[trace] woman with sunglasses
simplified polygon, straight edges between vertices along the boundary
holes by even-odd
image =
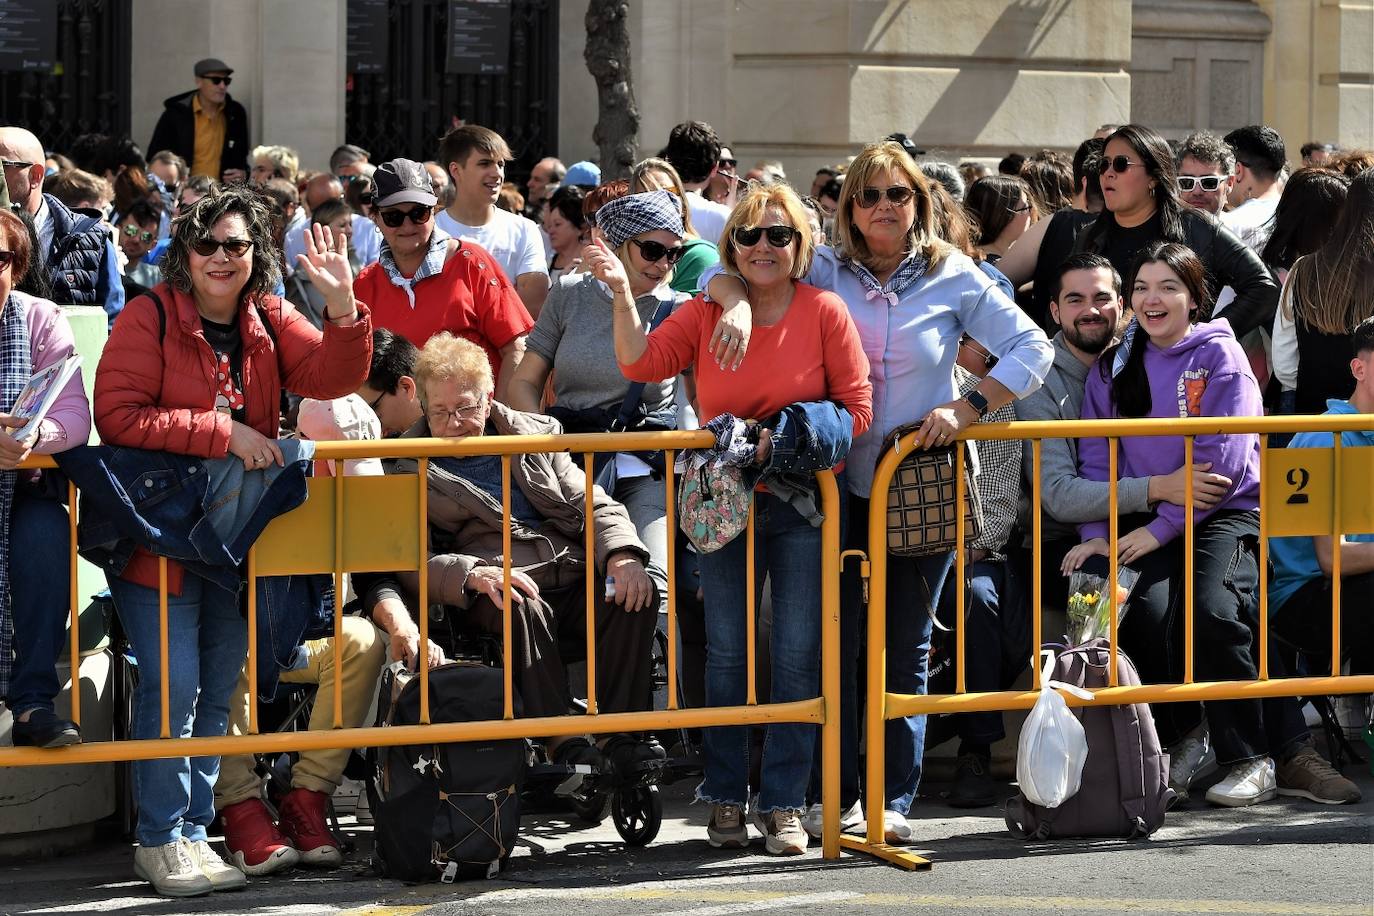
[[[885,142],[867,146],[855,159],[845,177],[836,218],[836,248],[821,247],[804,281],[839,294],[857,326],[870,367],[874,409],[871,428],[855,440],[846,468],[850,504],[848,546],[866,550],[872,476],[887,442],[898,427],[918,423],[917,448],[951,445],[962,430],[997,408],[1038,388],[1052,361],[1052,348],[1042,332],[973,261],[938,238],[929,181],[899,143]],[[889,558],[889,601],[887,611],[887,689],[900,693],[925,693],[932,615],[953,556],[952,552],[923,558]],[[845,829],[856,829],[862,818],[858,772],[857,676],[863,606],[857,577],[844,577],[841,611],[842,745],[841,789]],[[914,716],[887,722],[885,834],[889,843],[904,843],[912,834],[906,819],[920,782],[926,717]],[[1000,361],[969,395],[958,397],[953,369],[964,333],[979,341]],[[705,279],[711,296],[727,308],[752,306],[755,295],[750,281],[721,273]],[[807,822],[819,832],[819,807],[814,805]]]
[[[558,278],[528,339],[525,355],[510,382],[509,406],[531,413],[546,413],[560,421],[565,432],[656,431],[677,429],[675,397],[677,372],[641,385],[628,383],[615,363],[611,291],[591,273],[579,273]],[[629,284],[629,296],[644,326],[657,325],[689,297],[670,288],[672,276],[686,249],[680,199],[667,189],[625,196],[603,206],[596,214],[596,229],[620,261]],[[667,600],[667,553],[671,540],[666,525],[666,501],[661,453],[644,454],[612,453],[598,461],[598,483],[626,509],[650,555],[648,571],[657,586],[657,607]],[[552,375],[552,406],[541,411],[541,400]]]
[[[130,302],[119,316],[103,351],[95,380],[95,425],[108,445],[217,459],[235,456],[249,472],[283,462],[277,439],[283,387],[312,398],[329,399],[352,393],[367,376],[371,351],[371,325],[366,307],[355,299],[343,241],[317,225],[298,266],[326,298],[324,332],[270,291],[277,286],[279,266],[266,210],[256,192],[239,185],[215,188],[174,221],[172,243],[163,264],[164,284]],[[213,790],[219,767],[218,757],[175,757],[132,764],[139,800],[135,872],[166,896],[189,896],[244,886],[245,875],[222,861],[206,842],[206,830],[214,817]],[[225,735],[231,694],[244,665],[248,635],[237,597],[170,562],[168,566],[168,666],[171,734],[175,737]],[[158,559],[139,550],[120,574],[107,576],[116,608],[141,666],[131,728],[133,739],[155,739],[161,730]]]
[[[997,264],[1015,242],[1038,217],[1029,187],[1024,180],[1015,176],[997,175],[979,179],[969,188],[963,202],[964,209],[976,234],[975,245],[987,261]]]
[[[514,286],[488,251],[476,243],[452,237],[436,224],[434,209],[438,201],[430,174],[420,162],[398,158],[382,164],[372,176],[376,189],[371,217],[383,238],[379,260],[360,271],[353,287],[356,298],[369,304],[375,326],[396,332],[419,348],[443,330],[478,344],[487,352],[496,376],[496,398],[506,402],[507,387],[525,350],[525,336],[534,324]]]
[[[749,282],[754,324],[750,358],[736,369],[718,363],[710,341],[722,309],[704,297],[692,299],[649,334],[633,301],[626,267],[605,242],[589,247],[584,259],[593,273],[612,290],[616,358],[628,378],[645,382],[671,376],[693,366],[702,416],[765,420],[794,403],[827,400],[842,404],[852,418],[853,436],[864,433],[872,413],[871,388],[861,342],[842,300],[799,280],[810,266],[814,248],[805,212],[795,192],[783,184],[753,187],[731,214],[724,228],[722,262]],[[770,854],[801,854],[809,843],[799,815],[804,811],[815,736],[814,726],[768,725],[759,785],[749,785],[748,728],[708,727],[704,740],[705,774],[696,796],[713,805],[706,833],[713,847],[743,847],[749,842],[744,807],[754,792],[753,815]],[[757,589],[769,575],[772,599],[771,702],[788,702],[818,695],[820,650],[820,531],[790,503],[764,490],[755,492]],[[746,696],[746,539],[739,536],[719,550],[699,555],[707,634],[706,701],[709,706],[743,706]],[[760,436],[759,462],[765,464],[772,447],[766,430]]]
[[[1271,327],[1280,290],[1258,255],[1217,220],[1181,203],[1174,159],[1167,141],[1154,131],[1139,125],[1124,125],[1108,136],[1099,167],[1105,207],[1096,219],[1079,232],[1071,249],[1062,253],[1065,258],[1074,250],[1103,254],[1124,277],[1138,252],[1153,241],[1171,241],[1186,245],[1196,253],[1205,266],[1212,299],[1227,285],[1235,291],[1235,299],[1219,314],[1230,322],[1239,338],[1259,327]],[[1031,280],[1041,241],[1037,237],[1031,250],[1015,246],[1001,265],[1014,284]]]
[[[699,282],[702,272],[719,261],[716,239],[703,238],[693,225],[691,207],[686,205],[687,192],[676,169],[666,159],[648,158],[636,164],[632,169],[630,181],[631,194],[662,189],[673,192],[682,206],[683,236],[683,252],[674,269],[670,285],[673,290],[691,295],[699,291]]]

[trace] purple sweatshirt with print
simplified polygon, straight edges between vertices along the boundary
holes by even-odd
[[[1145,366],[1150,386],[1152,405],[1150,418],[1263,416],[1260,390],[1247,359],[1225,319],[1195,325],[1185,338],[1166,351],[1146,342]],[[1214,510],[1193,509],[1195,526],[1215,512],[1225,510],[1254,510],[1259,506],[1260,458],[1258,435],[1251,434],[1195,436],[1194,462],[1212,464],[1210,471],[1230,478],[1234,484]],[[1166,475],[1180,468],[1184,461],[1184,438],[1180,437],[1127,437],[1120,439],[1118,478]],[[1108,379],[1103,377],[1101,362],[1088,372],[1082,411],[1083,419],[1117,418]],[[1105,482],[1108,471],[1108,450],[1106,438],[1084,438],[1079,445],[1080,476]],[[1184,507],[1161,502],[1147,528],[1162,545],[1182,535],[1184,528]],[[1080,524],[1080,535],[1085,540],[1109,535],[1107,520]]]

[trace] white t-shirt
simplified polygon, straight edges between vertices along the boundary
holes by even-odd
[[[1278,202],[1277,198],[1271,199],[1254,199],[1247,201],[1235,209],[1225,212],[1221,216],[1222,223],[1257,253],[1261,252],[1267,242],[1272,229],[1270,223],[1274,215]]]
[[[489,252],[505,272],[512,284],[523,274],[535,273],[547,275],[548,271],[544,245],[538,225],[525,217],[496,208],[488,222],[481,226],[471,226],[457,222],[445,209],[436,214],[436,224],[451,236],[474,242]]]
[[[686,197],[690,210],[694,229],[702,239],[718,245],[727,220],[732,211],[729,207],[707,199],[698,192],[688,192]]]

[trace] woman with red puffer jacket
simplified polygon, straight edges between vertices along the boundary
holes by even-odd
[[[238,457],[249,471],[284,461],[277,443],[283,387],[313,398],[330,399],[353,392],[367,375],[371,356],[371,323],[366,307],[354,300],[344,241],[317,225],[299,265],[326,300],[324,332],[271,292],[280,280],[267,212],[255,192],[240,186],[213,190],[176,219],[163,271],[166,282],[128,304],[116,322],[96,373],[95,426],[105,444],[211,458]],[[244,873],[224,863],[206,842],[206,830],[214,816],[213,789],[219,766],[218,757],[182,757],[133,763],[139,810],[135,872],[166,896],[194,896],[245,885]],[[168,683],[172,737],[225,735],[231,695],[247,654],[247,628],[236,596],[168,564]],[[142,551],[108,585],[141,667],[131,732],[134,739],[158,738],[161,730],[158,559]]]

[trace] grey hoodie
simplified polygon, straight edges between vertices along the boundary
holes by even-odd
[[[1042,448],[1041,484],[1044,540],[1079,540],[1077,525],[1083,522],[1104,520],[1108,517],[1109,489],[1107,482],[1091,481],[1079,476],[1077,439],[1045,439]],[[1068,347],[1061,331],[1053,339],[1054,355],[1053,364],[1040,388],[1014,403],[1017,420],[1075,420],[1080,418],[1088,369]],[[1124,514],[1148,511],[1148,478],[1121,478],[1118,484],[1119,513]],[[1022,528],[1030,537],[1031,491],[1027,486],[1021,508]],[[1026,481],[1033,479],[1033,451],[1028,447],[1023,449],[1023,466]]]

